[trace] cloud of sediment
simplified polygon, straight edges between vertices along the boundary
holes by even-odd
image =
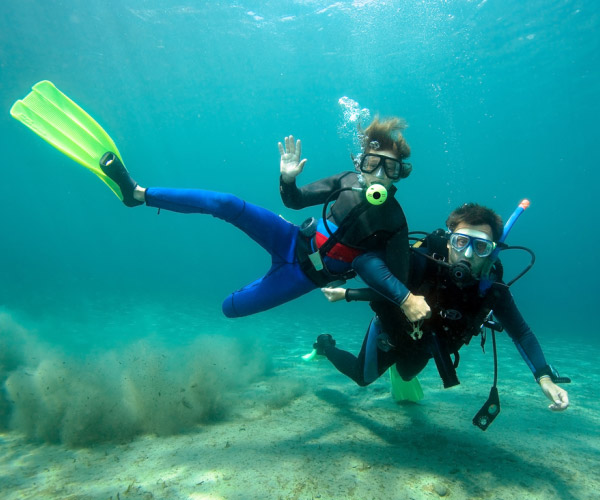
[[[226,419],[239,402],[239,393],[269,372],[268,356],[250,342],[217,335],[203,335],[187,346],[167,346],[155,339],[140,340],[122,348],[92,354],[83,359],[68,355],[43,344],[5,313],[0,313],[0,427],[21,432],[31,439],[75,446],[85,446],[101,442],[123,442],[142,434],[169,435],[189,430],[200,424]],[[287,398],[294,398],[298,389],[292,388]]]

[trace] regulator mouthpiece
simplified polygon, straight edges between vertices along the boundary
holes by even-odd
[[[455,283],[460,284],[466,284],[470,283],[473,279],[473,277],[470,264],[466,261],[462,260],[451,266],[450,273],[452,278]]]

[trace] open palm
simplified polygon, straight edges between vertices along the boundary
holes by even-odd
[[[300,160],[301,154],[301,140],[294,141],[294,137],[292,135],[285,137],[283,145],[280,141],[278,145],[281,157],[280,162],[280,172],[284,182],[292,182],[302,171],[307,160]]]

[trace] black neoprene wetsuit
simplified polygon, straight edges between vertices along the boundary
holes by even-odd
[[[441,341],[449,353],[455,353],[480,332],[480,328],[490,309],[512,339],[521,355],[533,373],[540,372],[548,365],[536,337],[521,315],[507,286],[501,283],[494,284],[484,297],[479,297],[478,282],[461,288],[453,282],[447,273],[440,272],[439,266],[417,252],[430,252],[425,249],[420,249],[411,255],[411,271],[408,283],[410,289],[417,295],[424,295],[432,310],[432,317],[424,321],[421,327],[423,334],[422,339],[414,340],[410,335],[414,327],[407,319],[399,307],[380,297],[370,289],[347,290],[346,300],[370,300],[372,308],[377,314],[370,324],[358,357],[332,346],[325,348],[325,354],[338,370],[362,386],[370,384],[394,364],[403,379],[410,380],[420,372],[434,356],[436,347]]]
[[[408,229],[405,216],[399,203],[394,197],[397,190],[393,185],[388,191],[387,201],[380,205],[370,205],[354,219],[340,239],[341,244],[361,252],[382,251],[382,257],[396,279],[386,279],[381,288],[362,273],[362,266],[366,265],[365,260],[359,256],[352,263],[353,269],[365,279],[368,285],[375,287],[382,295],[399,304],[408,294],[408,289],[402,284],[406,282],[408,274],[409,249],[408,238]],[[326,219],[335,226],[340,226],[357,205],[366,204],[364,193],[351,190],[339,191],[345,188],[362,187],[356,172],[344,172],[315,182],[299,188],[295,182],[285,183],[280,179],[280,191],[283,202],[289,208],[298,209],[324,204],[333,193],[338,192],[329,201],[334,201]],[[314,246],[307,251],[315,250]]]

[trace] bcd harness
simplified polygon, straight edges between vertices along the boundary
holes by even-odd
[[[322,237],[317,241],[318,234],[317,229],[318,222],[316,218],[312,217],[303,222],[300,229],[301,236],[296,247],[297,256],[302,270],[317,286],[322,287],[328,285],[339,285],[356,276],[356,272],[351,269],[342,273],[330,272],[323,259],[328,256],[334,258],[330,252],[335,249],[348,256],[356,256],[364,251],[360,249],[349,247],[341,242],[348,230],[357,223],[360,215],[373,206],[364,199],[352,208],[333,232],[330,231],[325,214],[327,205],[334,195],[339,195],[339,192],[356,189],[351,187],[345,187],[331,194],[324,205],[323,223],[329,235],[321,245]]]
[[[459,361],[458,349],[469,342],[474,335],[482,334],[481,346],[484,350],[486,328],[491,331],[493,349],[494,373],[493,385],[487,400],[471,421],[484,432],[500,413],[500,402],[497,388],[498,366],[495,333],[503,331],[502,325],[492,319],[493,307],[500,292],[499,287],[508,287],[524,275],[534,264],[535,256],[531,250],[525,247],[500,245],[502,250],[513,249],[524,250],[530,254],[531,262],[515,277],[505,284],[501,282],[503,270],[500,260],[493,259],[485,278],[486,286],[482,287],[480,281],[475,281],[466,287],[462,276],[458,276],[454,267],[445,262],[446,235],[444,230],[439,229],[420,240],[411,248],[415,254],[428,259],[425,280],[433,289],[428,296],[433,298],[431,308],[434,313],[429,331],[431,352],[445,387],[450,387],[459,383],[456,372]],[[571,383],[570,377],[561,377],[550,364],[541,371],[550,377],[554,383]],[[433,284],[427,277],[432,275],[427,273],[431,261],[438,268],[433,273]],[[416,250],[424,243],[424,248],[430,249],[431,256]],[[461,325],[460,320],[466,316],[469,321]],[[451,353],[456,358],[452,362]],[[458,283],[464,285],[459,288]]]
[[[497,290],[492,287],[482,298],[476,286],[459,287],[452,268],[446,262],[446,247],[447,239],[443,230],[439,229],[416,242],[411,248],[416,258],[426,258],[424,280],[414,292],[418,294],[426,294],[433,315],[425,324],[424,333],[445,388],[460,384],[456,372],[460,360],[459,349],[464,345],[468,345],[474,335],[482,334],[482,349],[485,342],[485,334],[484,327],[494,327],[498,332],[502,329],[501,325],[490,320],[494,302],[497,298]],[[498,260],[492,271],[496,282],[502,278],[502,266]],[[429,255],[424,254],[420,249],[426,249]]]

